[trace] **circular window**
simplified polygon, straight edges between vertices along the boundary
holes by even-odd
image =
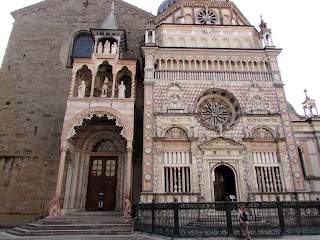
[[[216,14],[210,11],[201,11],[198,15],[198,22],[202,24],[215,24],[217,20],[217,18]]]
[[[217,131],[221,130],[225,131],[233,127],[239,121],[241,112],[240,105],[235,97],[230,93],[224,90],[220,89],[211,89],[201,94],[197,101],[196,114],[199,121],[206,127],[212,130]]]

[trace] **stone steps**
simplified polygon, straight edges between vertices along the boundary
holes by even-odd
[[[67,235],[130,235],[132,230],[132,219],[128,219],[122,218],[122,214],[117,212],[82,212],[78,213],[67,214],[63,216],[55,218],[46,218],[38,220],[37,222],[29,223],[25,225],[8,230],[7,233],[12,235],[19,236],[44,236]]]

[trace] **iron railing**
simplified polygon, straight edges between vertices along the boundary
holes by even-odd
[[[170,237],[215,237],[240,236],[240,228],[238,216],[240,206],[245,206],[249,215],[249,227],[250,235],[257,237],[261,237],[287,235],[305,235],[320,234],[320,201],[314,201],[302,202],[298,201],[290,202],[283,202],[279,201],[273,202],[229,202],[199,203],[154,203],[138,204],[136,210],[136,230]]]

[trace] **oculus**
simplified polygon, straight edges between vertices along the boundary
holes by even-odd
[[[198,14],[197,18],[198,22],[202,24],[215,24],[217,20],[217,18],[216,14],[210,11],[202,11]]]

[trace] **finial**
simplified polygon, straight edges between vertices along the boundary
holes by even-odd
[[[111,7],[111,11],[114,11],[115,9],[114,5],[114,1],[113,0]]]
[[[261,19],[261,22],[259,26],[260,26],[260,30],[261,29],[267,28],[267,25],[264,21],[262,15],[260,15]]]
[[[307,94],[307,91],[308,90],[304,89],[304,92],[306,96],[306,99],[310,99],[309,98]]]

